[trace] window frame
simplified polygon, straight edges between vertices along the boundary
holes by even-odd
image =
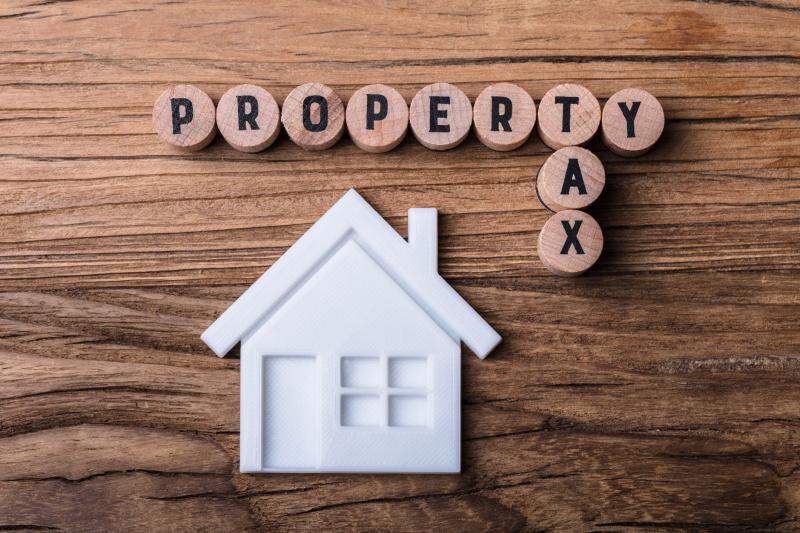
[[[386,428],[392,430],[420,430],[432,428],[433,398],[432,390],[433,374],[430,354],[401,354],[381,352],[375,355],[353,354],[337,355],[336,368],[337,372],[335,397],[337,404],[337,426],[344,430],[370,430]],[[344,424],[346,398],[356,396],[378,396],[378,424]],[[390,386],[390,362],[404,359],[420,359],[424,361],[424,384],[420,386]],[[376,385],[345,385],[345,369],[346,361],[355,359],[378,359],[378,379]],[[392,424],[392,403],[403,397],[424,399],[425,422],[421,424]]]

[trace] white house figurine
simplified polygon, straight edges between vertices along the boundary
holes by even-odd
[[[484,358],[502,339],[437,272],[437,210],[412,208],[408,212],[408,243],[354,190],[350,190],[247,290],[202,334],[202,339],[218,356],[224,356],[237,342],[241,342],[241,415],[240,468],[242,472],[399,472],[442,473],[460,471],[460,344],[461,340],[480,358]]]

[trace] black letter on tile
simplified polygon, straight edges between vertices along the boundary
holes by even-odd
[[[508,97],[498,96],[492,96],[491,127],[491,131],[498,131],[501,124],[504,131],[512,131],[510,124],[510,120],[512,116],[512,101]],[[503,114],[500,113],[500,106],[503,105]]]
[[[631,138],[635,137],[635,125],[634,121],[639,109],[641,102],[639,101],[633,101],[630,110],[624,102],[618,102],[618,105],[622,113],[626,120],[627,124],[627,137]]]
[[[368,130],[374,130],[374,125],[375,121],[381,120],[385,119],[388,113],[388,100],[383,94],[367,94],[366,128]],[[375,110],[375,104],[378,104],[378,111]]]
[[[571,105],[575,105],[579,104],[579,97],[573,96],[555,96],[555,104],[563,104],[562,113],[562,132],[567,133],[571,132],[570,126],[571,118],[571,113],[570,111]]]
[[[193,105],[190,99],[183,98],[171,98],[172,120],[172,132],[177,135],[181,133],[181,125],[190,123],[193,119]],[[186,113],[181,117],[180,109],[182,106]]]
[[[587,194],[585,185],[578,159],[574,158],[569,158],[564,180],[562,186],[561,193],[562,195],[569,194],[571,187],[577,187],[579,195],[583,195]]]
[[[430,122],[429,126],[430,132],[449,132],[450,128],[449,124],[439,124],[438,119],[441,118],[447,118],[448,113],[446,109],[439,109],[439,104],[450,104],[450,96],[429,96],[430,108]]]
[[[259,130],[259,126],[257,125],[256,118],[258,115],[258,102],[255,96],[249,95],[237,95],[238,117],[238,130],[246,130],[248,123],[252,130]],[[246,104],[249,104],[250,108],[249,112],[246,111]]]
[[[303,122],[305,129],[311,132],[317,132],[324,131],[328,125],[328,102],[322,95],[310,95],[305,98],[303,102]],[[316,103],[319,107],[319,120],[317,123],[313,123],[311,119],[311,106]]]
[[[571,246],[574,246],[576,254],[585,254],[577,237],[578,232],[582,224],[582,220],[577,220],[572,227],[570,225],[568,221],[562,221],[561,222],[566,234],[566,239],[562,248],[560,254],[564,255],[568,254]]]

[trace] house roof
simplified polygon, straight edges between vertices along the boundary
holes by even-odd
[[[349,238],[357,241],[386,273],[407,292],[442,329],[457,342],[461,341],[480,358],[484,358],[502,340],[499,335],[429,264],[430,259],[405,240],[352,188],[265,272],[202,334],[201,339],[221,358],[238,342],[279,308]]]

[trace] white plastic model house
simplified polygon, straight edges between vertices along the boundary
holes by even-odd
[[[482,359],[500,342],[500,337],[437,272],[437,218],[436,209],[409,209],[409,241],[405,241],[355,190],[350,190],[203,333],[202,339],[218,356],[224,356],[237,342],[241,342],[241,417],[240,470],[249,472],[460,472],[460,341],[464,343]]]

